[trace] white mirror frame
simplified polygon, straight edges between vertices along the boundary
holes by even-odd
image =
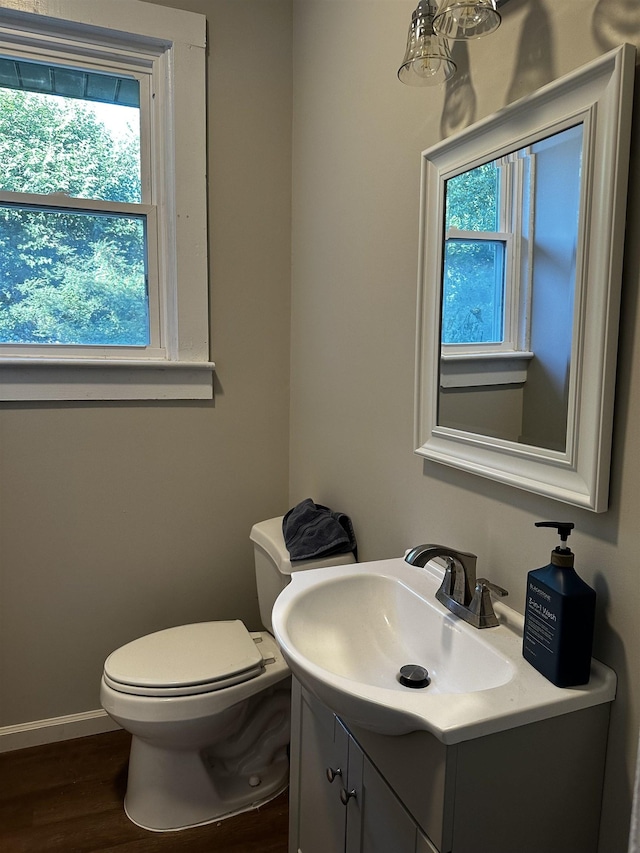
[[[535,493],[601,513],[608,508],[609,477],[630,140],[636,48],[624,45],[425,151],[422,155],[416,361],[415,452],[420,456]],[[530,446],[438,425],[444,208],[446,181],[452,177],[580,122],[584,123],[583,178],[575,292],[566,451],[562,452]]]

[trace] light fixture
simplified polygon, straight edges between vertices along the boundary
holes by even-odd
[[[456,72],[456,64],[453,62],[447,42],[435,33],[433,23],[437,10],[437,6],[434,0],[421,0],[413,13],[407,41],[407,47],[403,61],[398,71],[398,78],[405,84],[415,86],[434,86],[445,82]]]
[[[501,16],[497,9],[496,0],[444,0],[433,21],[434,30],[439,36],[453,40],[476,39],[494,32],[499,26],[501,22]]]
[[[460,40],[476,39],[494,32],[500,26],[501,17],[498,7],[503,6],[509,0],[442,0],[439,10],[436,0],[421,0],[412,15],[405,56],[398,72],[398,79],[407,85],[420,86],[437,85],[445,82],[453,76],[456,70],[456,65],[452,58],[447,39]]]

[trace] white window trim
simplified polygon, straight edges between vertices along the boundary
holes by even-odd
[[[522,384],[526,382],[528,365],[534,354],[529,351],[493,351],[483,352],[475,348],[473,353],[447,353],[443,347],[440,366],[440,388],[475,387],[491,385]]]
[[[13,348],[7,356],[0,355],[0,401],[37,400],[101,400],[212,399],[214,363],[209,360],[206,195],[206,113],[205,76],[206,16],[130,0],[0,0],[0,40],[25,48],[42,40],[77,55],[84,50],[87,56],[128,54],[132,63],[145,61],[153,66],[154,110],[148,137],[156,149],[152,204],[161,212],[158,218],[158,256],[161,266],[160,312],[161,348],[146,348],[144,358],[138,355],[135,348],[107,348],[35,347]],[[98,50],[87,48],[87,44],[102,46]]]

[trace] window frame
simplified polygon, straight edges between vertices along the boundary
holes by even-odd
[[[110,72],[121,70],[141,81],[141,144],[142,204],[129,204],[0,192],[0,203],[21,201],[28,205],[71,210],[114,211],[144,216],[147,229],[150,321],[150,345],[146,347],[93,347],[62,345],[0,344],[0,400],[79,400],[210,399],[213,395],[212,374],[216,366],[209,360],[206,193],[206,117],[205,72],[206,16],[130,0],[121,0],[116,11],[94,0],[1,0],[0,27],[0,53],[85,67]]]

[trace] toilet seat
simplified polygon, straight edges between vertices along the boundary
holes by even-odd
[[[250,680],[263,673],[266,662],[257,645],[260,636],[253,637],[240,620],[189,624],[167,629],[139,638],[114,651],[104,663],[104,682],[118,692],[134,695],[164,697],[194,695],[218,690]]]

